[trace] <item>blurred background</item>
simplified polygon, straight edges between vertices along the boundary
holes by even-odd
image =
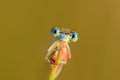
[[[68,0],[70,1],[64,0],[1,0],[0,3],[0,80],[48,80],[49,72],[49,66],[50,66],[44,58],[48,48],[54,42],[54,38],[50,34],[50,30],[53,26],[57,26],[63,28],[64,28],[78,32],[79,36],[79,40],[77,42],[69,44],[71,49],[72,55],[72,59],[67,62],[66,66],[65,64],[61,73],[56,80],[120,80],[120,23],[120,0]]]

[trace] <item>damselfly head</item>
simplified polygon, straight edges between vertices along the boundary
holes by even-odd
[[[54,26],[51,30],[51,35],[58,39],[59,40],[67,42],[74,42],[78,40],[78,34],[75,32],[69,32],[69,31],[65,29],[61,29],[61,31],[59,28],[55,27]]]

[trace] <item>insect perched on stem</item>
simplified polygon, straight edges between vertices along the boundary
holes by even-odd
[[[78,40],[78,34],[75,32],[70,32],[66,30],[62,29],[64,30],[59,29],[55,27],[50,30],[52,31],[50,31],[52,36],[57,39],[50,47],[48,50],[48,52],[46,56],[46,60],[50,63],[50,68],[51,72],[50,75],[49,80],[55,80],[55,79],[59,74],[62,68],[63,64],[66,64],[67,60],[71,58],[71,54],[70,49],[68,43],[70,42],[74,42]]]

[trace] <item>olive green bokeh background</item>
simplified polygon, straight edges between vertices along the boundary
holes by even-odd
[[[48,80],[49,70],[49,65],[44,58],[46,52],[48,48],[54,41],[53,37],[51,37],[49,32],[51,27],[57,26],[69,29],[78,32],[80,39],[75,43],[71,43],[70,46],[72,54],[72,59],[68,61],[68,62],[64,67],[62,72],[56,80],[120,80],[120,0],[1,0],[0,3],[0,60],[0,80]]]

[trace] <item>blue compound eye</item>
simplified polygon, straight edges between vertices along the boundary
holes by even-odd
[[[52,36],[57,37],[60,33],[59,34],[60,30],[57,28],[55,27],[51,29],[51,35],[54,35]]]
[[[78,40],[78,34],[75,32],[71,32],[71,41],[74,42]]]

